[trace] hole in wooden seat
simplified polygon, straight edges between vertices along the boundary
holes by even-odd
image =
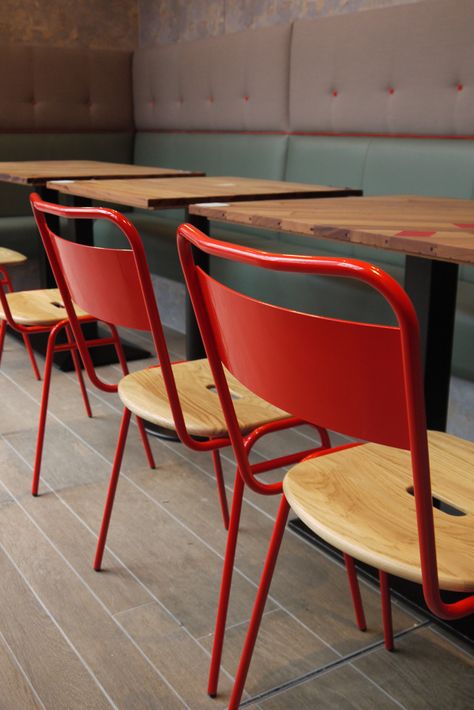
[[[466,512],[450,504],[435,496],[432,496],[432,503],[434,508],[441,511],[448,515],[455,516],[465,516]],[[414,490],[412,485],[406,489],[410,495],[414,496]]]
[[[51,301],[50,304],[58,308],[64,309],[65,307],[62,303],[55,301]]]
[[[233,400],[237,400],[242,398],[242,396],[230,390],[230,393]],[[215,394],[217,394],[216,386],[211,384],[206,386],[207,389]]]

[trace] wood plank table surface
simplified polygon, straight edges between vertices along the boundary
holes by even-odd
[[[350,195],[360,195],[361,191],[356,189],[335,187],[231,176],[217,177],[184,177],[179,180],[171,179],[99,180],[63,182],[51,181],[46,184],[48,188],[65,194],[78,196],[82,199],[118,203],[126,206],[156,210],[178,207],[188,207],[193,203],[247,200],[260,200],[274,198],[284,199],[300,197],[334,198]],[[204,356],[204,350],[190,301],[186,297],[186,347],[188,359],[196,359]],[[210,227],[206,218],[188,212],[186,219],[205,232]],[[201,268],[208,269],[208,260],[201,257]]]
[[[116,163],[112,162],[83,160],[35,160],[31,161],[20,161],[0,162],[0,181],[33,187],[45,201],[57,202],[58,192],[47,187],[46,183],[50,180],[86,180],[90,179],[101,180],[108,178],[126,178],[130,181],[137,178],[174,179],[186,176],[201,176],[205,174],[201,171],[189,171],[163,167]],[[78,220],[71,224],[74,241],[86,244],[93,244],[92,223],[88,220]],[[42,288],[50,288],[56,285],[43,249],[40,254],[40,278]],[[100,348],[93,351],[94,360],[98,365],[116,360],[111,348]],[[147,357],[147,352],[124,344],[128,359]],[[71,366],[69,353],[60,353],[55,356],[55,363],[67,369]],[[45,346],[44,339],[40,336],[35,336],[32,340],[34,348],[43,353]],[[53,231],[59,234],[59,218],[48,215],[48,223]],[[95,337],[96,327],[93,323],[87,326],[89,337]],[[85,202],[79,197],[72,197],[71,201],[74,206],[81,206]]]
[[[121,178],[168,177],[180,177],[184,175],[204,175],[203,172],[186,171],[163,167],[146,166],[99,161],[77,160],[40,160],[38,161],[24,161],[0,162],[0,181],[17,183],[25,185],[44,185],[47,181],[57,179],[88,179]]]
[[[425,395],[428,426],[432,429],[446,429],[458,271],[458,263],[474,264],[474,201],[443,198],[411,196],[385,196],[337,199],[279,200],[222,205],[193,205],[189,211],[196,216],[216,221],[249,225],[316,238],[330,239],[379,248],[405,254],[405,287],[415,305],[420,323],[425,371]]]
[[[347,242],[439,260],[474,264],[474,201],[453,199],[412,196],[385,196],[381,197],[347,198],[343,200],[314,199],[256,202],[249,202],[225,205],[192,205],[190,212],[212,220],[250,225],[307,236]]]
[[[280,196],[284,197],[343,196],[348,194],[359,195],[361,190],[271,180],[225,176],[223,177],[182,177],[179,181],[172,179],[95,180],[75,182],[48,182],[46,186],[65,194],[71,194],[95,200],[103,200],[138,208],[151,209],[165,209],[205,201],[232,201],[250,199],[270,199]]]

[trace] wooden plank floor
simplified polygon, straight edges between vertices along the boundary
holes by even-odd
[[[205,690],[225,535],[221,523],[210,457],[191,452],[178,443],[152,440],[158,469],[149,470],[135,429],[131,429],[102,574],[94,573],[91,564],[120,418],[118,398],[90,390],[94,419],[86,418],[74,376],[54,371],[40,498],[33,499],[29,492],[41,386],[34,379],[22,344],[8,336],[0,373],[0,708],[164,708],[222,708],[226,706],[278,501],[250,494],[246,497],[219,696],[211,701]],[[243,705],[266,710],[312,708],[469,708],[473,699],[474,663],[470,648],[397,602],[394,607],[397,653],[383,651],[379,594],[368,582],[362,584],[369,629],[364,635],[355,629],[344,572],[339,565],[288,530],[285,537],[247,685]],[[261,459],[307,443],[309,428],[263,441],[254,454]],[[183,357],[183,339],[169,331],[169,346],[176,358]],[[223,457],[226,480],[230,494],[234,472],[231,454]],[[121,376],[116,366],[102,368],[104,378],[112,381]],[[134,370],[144,363],[131,363]]]

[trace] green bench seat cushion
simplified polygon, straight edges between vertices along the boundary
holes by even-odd
[[[255,177],[266,179],[283,180],[288,137],[283,135],[221,134],[154,133],[138,132],[135,139],[134,162],[138,164],[151,165],[181,169],[204,171],[208,175]]]

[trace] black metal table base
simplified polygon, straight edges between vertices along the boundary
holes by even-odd
[[[454,328],[458,273],[458,264],[407,255],[405,266],[405,288],[415,307],[419,319],[422,354],[424,369],[425,398],[428,429],[446,431]]]
[[[186,325],[186,359],[189,360],[201,359],[206,357],[203,343],[200,334],[199,329],[190,298],[186,289],[185,313]],[[207,218],[192,214],[191,215],[187,209],[186,220],[205,234],[209,234],[209,221]],[[196,264],[203,269],[204,272],[209,273],[209,256],[203,252],[196,250],[193,246],[193,252]]]
[[[465,640],[474,643],[474,616],[466,617],[456,621],[442,621],[431,613],[425,604],[421,586],[415,583],[390,575],[390,582],[391,592],[397,597],[414,608],[414,610],[422,613],[445,628],[458,634]],[[317,548],[334,557],[342,560],[342,553],[331,545],[323,540],[312,531],[300,520],[296,518],[288,522],[288,527],[298,535]],[[376,569],[356,560],[358,572],[378,584],[378,573]],[[462,598],[462,594],[447,592],[443,594],[443,599],[448,602],[452,602]]]
[[[144,420],[144,424],[146,432],[150,435],[159,439],[166,441],[178,442],[180,441],[175,431],[174,430],[166,429],[148,421]]]

